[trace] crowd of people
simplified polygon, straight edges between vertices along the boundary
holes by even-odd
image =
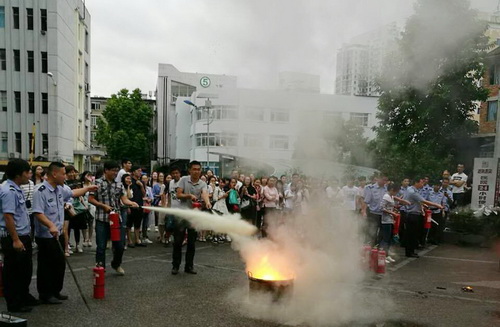
[[[233,170],[228,178],[216,176],[210,169],[203,171],[200,162],[191,161],[186,175],[179,167],[170,167],[168,172],[154,171],[150,174],[127,159],[123,159],[120,167],[117,162],[105,161],[102,171],[94,173],[87,171],[80,174],[74,166],[53,162],[45,169],[39,166],[31,167],[25,160],[15,159],[8,163],[4,182],[0,190],[0,235],[5,267],[3,273],[7,305],[9,312],[26,312],[39,303],[59,304],[68,297],[62,293],[65,267],[65,256],[83,252],[85,248],[91,248],[95,239],[95,261],[98,266],[106,267],[106,248],[112,248],[111,268],[119,275],[125,274],[122,264],[123,252],[129,248],[144,247],[154,242],[149,238],[152,231],[157,232],[156,241],[172,249],[172,275],[178,275],[182,260],[182,246],[186,245],[184,273],[194,274],[195,241],[220,243],[231,242],[230,236],[203,230],[194,230],[188,222],[173,216],[148,210],[149,206],[205,210],[215,214],[239,213],[243,219],[257,227],[260,237],[268,237],[270,221],[285,220],[288,215],[309,215],[314,201],[323,201],[333,209],[350,215],[362,223],[364,243],[387,251],[387,263],[396,262],[391,246],[397,241],[403,246],[407,257],[418,257],[416,250],[429,243],[440,244],[450,208],[464,204],[467,181],[463,165],[458,165],[457,172],[451,176],[447,170],[436,181],[422,175],[396,183],[381,174],[368,180],[364,177],[348,177],[342,187],[337,179],[324,180],[302,176],[297,173],[278,177],[246,175]],[[122,231],[120,240],[110,240],[110,212],[119,213]],[[37,247],[37,286],[39,301],[29,293],[32,270],[32,252]],[[426,208],[432,212],[433,228],[426,228],[424,216]],[[71,234],[75,244],[70,245]]]

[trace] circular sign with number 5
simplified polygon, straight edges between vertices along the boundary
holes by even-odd
[[[210,79],[207,77],[205,76],[200,79],[200,85],[205,88],[209,87],[211,83]]]

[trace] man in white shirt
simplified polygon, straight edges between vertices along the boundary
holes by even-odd
[[[129,159],[125,158],[123,160],[122,158],[121,165],[122,167],[118,173],[116,179],[115,177],[115,182],[121,185],[122,181],[121,183],[122,176],[126,173],[128,173],[130,174],[132,166],[132,162]]]
[[[454,173],[451,178],[450,183],[452,187],[453,197],[455,206],[465,206],[465,191],[467,183],[468,176],[464,172],[464,164],[457,164],[457,173]]]
[[[356,209],[356,198],[358,194],[359,190],[358,189],[354,184],[354,179],[350,177],[346,185],[341,188],[340,194],[342,201],[344,209],[354,212]]]

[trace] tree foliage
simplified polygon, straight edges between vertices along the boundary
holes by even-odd
[[[151,125],[153,114],[152,108],[142,99],[140,90],[136,89],[130,93],[127,89],[123,89],[117,94],[113,94],[107,102],[105,110],[103,112],[103,118],[99,118],[97,123],[98,127],[96,137],[97,142],[105,146],[109,157],[118,160],[127,157],[135,163],[148,164],[151,158],[150,148],[153,141],[153,137]]]
[[[483,62],[488,46],[488,39],[484,36],[485,24],[478,20],[475,11],[471,10],[466,0],[419,0],[415,7],[415,13],[408,20],[398,44],[398,51],[391,56],[391,60],[386,66],[378,83],[381,93],[379,100],[377,117],[381,123],[375,128],[377,136],[372,144],[375,154],[377,168],[395,178],[412,177],[417,174],[438,174],[453,163],[459,141],[477,131],[477,122],[471,119],[478,101],[485,101],[489,92],[482,88],[479,82],[484,72]]]

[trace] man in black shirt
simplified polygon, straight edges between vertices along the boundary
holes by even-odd
[[[147,245],[140,241],[140,231],[143,217],[143,213],[142,208],[130,208],[130,213],[127,218],[127,224],[126,224],[128,235],[128,247],[132,247],[139,246],[144,247]],[[136,165],[132,169],[132,183],[131,187],[132,191],[132,196],[131,201],[136,203],[140,206],[144,205],[143,204],[143,199],[146,195],[145,186],[140,181],[142,174],[142,169]],[[132,236],[130,229],[134,226],[134,235]]]

